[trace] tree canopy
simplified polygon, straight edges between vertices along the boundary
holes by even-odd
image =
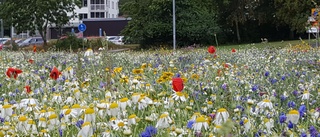
[[[214,34],[216,33],[220,42],[259,42],[261,38],[267,38],[271,40],[280,40],[293,38],[293,35],[287,34],[296,34],[299,36],[304,35],[307,19],[310,14],[310,9],[316,7],[311,0],[302,1],[298,0],[178,0],[176,4],[177,44],[185,46],[194,43],[205,44],[214,43]],[[132,19],[123,34],[137,38],[144,44],[150,45],[154,44],[163,43],[171,44],[172,40],[172,0],[124,0],[121,4],[120,11]]]
[[[5,0],[0,6],[0,17],[13,26],[19,33],[23,31],[27,31],[28,30],[32,32],[38,31],[45,42],[44,46],[46,46],[46,41],[47,41],[46,37],[47,31],[48,26],[53,25],[63,25],[69,22],[70,16],[67,15],[68,12],[73,12],[77,5],[81,4],[81,0],[17,0]]]
[[[122,12],[132,18],[125,30],[124,29],[123,33],[137,39],[144,45],[156,44],[156,45],[172,43],[173,32],[172,34],[173,27],[172,23],[173,19],[172,12],[172,0],[132,0],[125,3],[121,8]],[[219,28],[216,22],[216,14],[209,7],[205,5],[201,2],[197,0],[180,0],[176,2],[176,34],[177,44],[181,46],[184,45],[190,45],[196,43],[209,43],[213,42],[214,38],[214,33],[218,33]],[[210,2],[205,0],[201,0],[204,2]]]

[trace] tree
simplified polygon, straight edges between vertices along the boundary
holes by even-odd
[[[131,0],[125,3],[121,8],[122,12],[132,18],[128,25],[123,32],[126,35],[138,39],[144,45],[150,45],[171,44],[173,35],[172,30],[172,0]],[[196,43],[199,44],[206,44],[213,43],[214,37],[214,33],[219,32],[219,28],[216,22],[216,15],[211,9],[212,7],[207,6],[208,0],[201,0],[202,2],[195,0],[180,0],[176,2],[176,37],[178,46],[184,46]]]
[[[268,12],[266,11],[259,12],[257,11],[261,8],[260,7],[264,2],[264,0],[213,0],[217,8],[219,15],[220,23],[228,24],[226,25],[229,26],[234,26],[235,28],[238,43],[242,42],[241,41],[240,29],[240,25],[246,24],[249,21],[255,20],[263,22],[264,18],[262,17]]]
[[[274,3],[277,9],[276,14],[276,18],[277,18],[279,22],[277,23],[280,25],[284,24],[289,25],[289,26],[291,29],[291,37],[293,37],[293,32],[295,31],[299,32],[303,32],[307,29],[305,29],[308,18],[308,16],[311,16],[311,8],[314,8],[312,0],[302,0],[304,1],[298,0],[275,0],[275,3]]]
[[[0,16],[8,23],[12,25],[16,29],[18,33],[28,30],[32,32],[39,31],[40,34],[44,41],[44,49],[47,49],[47,38],[46,40],[47,30],[48,26],[53,25],[59,26],[60,25],[64,25],[69,22],[69,20],[72,16],[67,15],[68,12],[73,12],[76,6],[81,4],[81,0],[17,0],[5,0],[0,6]]]

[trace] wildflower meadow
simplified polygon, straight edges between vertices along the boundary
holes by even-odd
[[[0,67],[2,72],[0,76],[0,99],[1,103],[0,128],[0,136],[10,137],[14,136],[73,137],[122,137],[126,136],[137,137],[169,137],[173,136],[184,137],[263,136],[287,136],[291,137],[302,136],[320,136],[319,127],[320,103],[317,99],[320,94],[320,49],[302,46],[279,48],[256,48],[252,46],[248,48],[235,48],[231,49],[209,46],[205,48],[186,50],[129,51],[114,53],[88,50],[82,53],[56,52],[20,52],[0,51]]]

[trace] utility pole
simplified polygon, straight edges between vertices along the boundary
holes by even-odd
[[[173,0],[173,5],[172,3],[173,9],[173,50],[176,50],[176,24],[175,20],[176,22],[175,9],[175,0]]]
[[[4,30],[3,23],[3,19],[1,19],[1,38],[4,38]]]

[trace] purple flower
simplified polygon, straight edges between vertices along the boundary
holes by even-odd
[[[284,81],[286,78],[286,76],[282,76],[281,79],[282,80]]]
[[[285,101],[287,97],[283,95],[280,96],[281,101]]]

